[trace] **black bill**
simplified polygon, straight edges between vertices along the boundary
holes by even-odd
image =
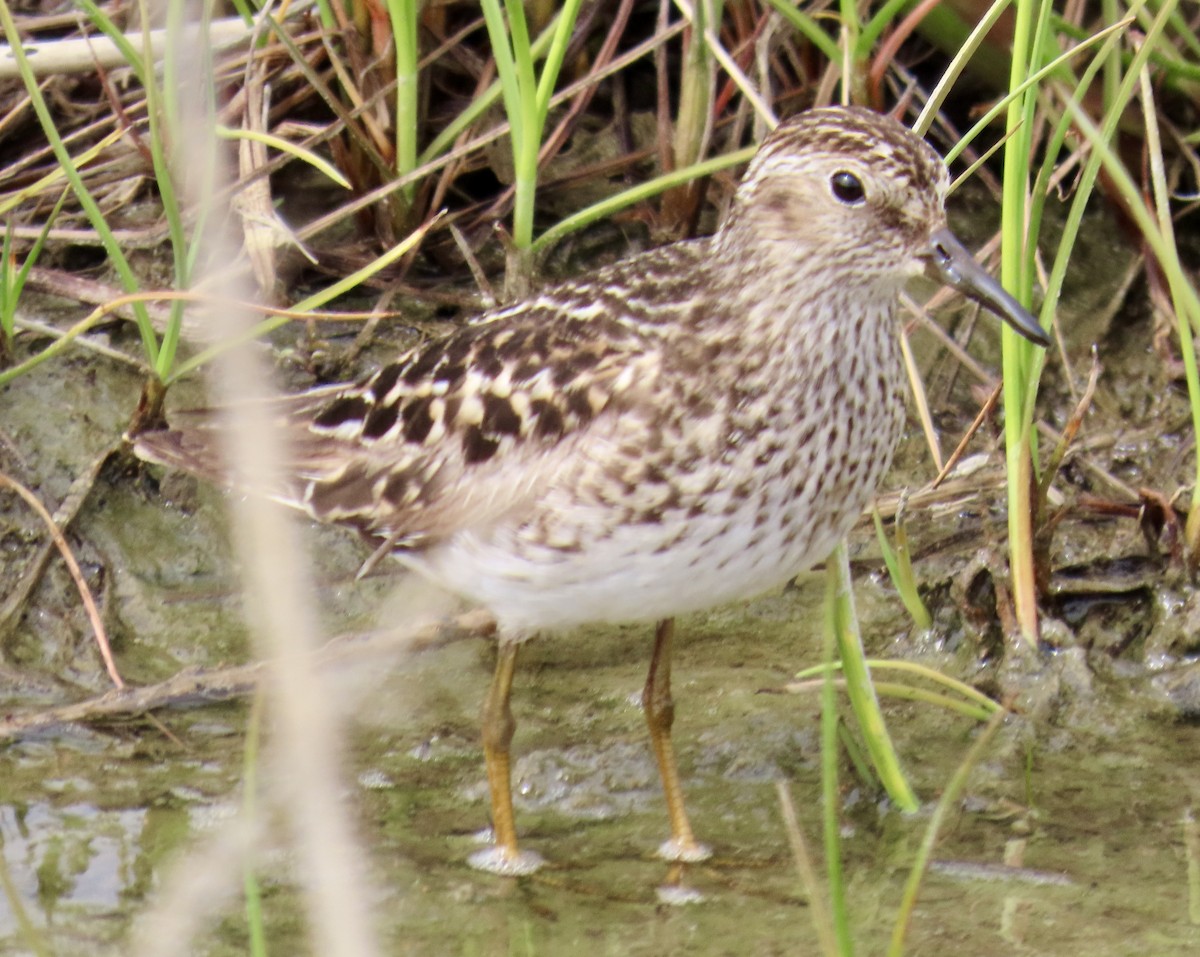
[[[981,266],[948,228],[940,228],[931,235],[927,275],[961,292],[998,315],[1022,336],[1040,346],[1049,347],[1051,340],[1036,319]]]

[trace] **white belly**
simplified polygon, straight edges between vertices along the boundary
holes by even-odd
[[[733,502],[727,493],[714,495],[708,513],[698,516],[667,512],[659,523],[606,526],[607,509],[597,505],[595,516],[577,504],[573,524],[603,530],[601,535],[585,537],[577,550],[564,551],[528,541],[521,526],[504,526],[458,534],[405,562],[448,589],[492,610],[508,637],[524,637],[537,631],[565,629],[586,623],[648,621],[679,615],[758,595],[776,587],[825,558],[858,517],[874,492],[877,477],[869,474],[866,481],[811,483],[797,496],[789,484],[755,488],[741,501]],[[889,456],[876,464],[880,472],[887,467]]]

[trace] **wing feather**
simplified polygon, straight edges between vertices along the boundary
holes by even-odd
[[[602,455],[617,418],[625,411],[653,401],[669,337],[686,328],[689,317],[703,315],[685,278],[710,253],[707,239],[647,252],[544,292],[522,303],[489,311],[442,340],[423,343],[354,385],[328,387],[278,402],[279,425],[289,433],[291,458],[276,497],[322,521],[341,523],[412,546],[513,513],[529,505],[579,452]],[[186,418],[184,427],[144,434],[135,440],[135,451],[142,457],[229,484],[221,461],[216,419],[210,412]]]
[[[299,486],[295,503],[319,520],[350,523],[372,534],[427,539],[507,515],[530,501],[590,431],[637,400],[660,367],[659,347],[653,336],[629,327],[599,329],[601,320],[586,320],[549,302],[536,300],[518,309],[501,310],[443,340],[417,348],[326,403],[296,434],[293,451]]]

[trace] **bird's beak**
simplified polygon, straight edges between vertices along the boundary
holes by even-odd
[[[1025,338],[1043,347],[1048,347],[1051,340],[1034,317],[981,266],[948,228],[943,227],[931,233],[926,272],[929,276],[959,291],[994,312]]]

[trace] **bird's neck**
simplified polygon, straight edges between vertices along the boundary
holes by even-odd
[[[737,317],[737,338],[754,351],[792,357],[819,354],[835,358],[841,350],[886,350],[895,337],[893,322],[900,286],[892,280],[865,273],[849,258],[844,261],[812,243],[757,242],[754,237],[718,235],[711,246],[714,303],[720,308],[704,312],[708,315],[732,311]]]

